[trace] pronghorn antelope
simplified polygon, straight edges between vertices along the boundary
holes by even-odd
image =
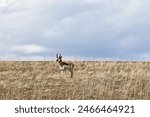
[[[60,70],[66,73],[66,70],[70,71],[71,75],[71,78],[73,78],[73,72],[74,64],[71,62],[64,62],[63,63],[61,54],[56,54],[56,63],[57,61],[60,69]]]

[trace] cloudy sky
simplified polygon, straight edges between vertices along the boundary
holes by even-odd
[[[29,59],[36,58],[40,59],[47,58],[55,58],[55,53],[61,53],[67,58],[89,59],[118,60],[137,60],[150,61],[150,14],[150,0],[0,0],[0,60],[10,59]]]

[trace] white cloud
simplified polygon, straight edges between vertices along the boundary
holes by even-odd
[[[0,7],[1,11],[3,9],[5,9],[12,6],[16,5],[17,1],[18,0],[0,0]]]
[[[32,44],[34,45],[19,45],[12,47],[12,50],[18,52],[24,53],[27,54],[37,54],[44,53],[48,51],[48,49],[41,46],[36,45]]]
[[[127,15],[131,16],[132,15],[139,14],[137,13],[141,12],[141,10],[145,9],[143,7],[145,6],[145,2],[144,4],[143,0],[131,0],[128,5],[126,9],[125,8],[125,13],[126,11]]]

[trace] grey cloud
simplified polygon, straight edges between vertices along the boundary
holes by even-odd
[[[149,20],[150,22],[150,16],[148,15],[150,11],[149,7],[150,3],[148,0],[143,1],[141,0],[111,0],[113,1],[105,0],[82,0],[84,1],[76,0],[61,0],[63,1],[55,0],[38,0],[34,1],[22,0],[16,0],[13,4],[4,6],[0,8],[0,39],[3,44],[0,48],[1,48],[0,53],[4,53],[12,54],[12,51],[8,51],[6,47],[13,47],[19,45],[31,45],[35,44],[45,48],[52,49],[56,51],[64,53],[66,56],[70,55],[87,57],[114,58],[112,57],[128,58],[128,56],[140,56],[145,57],[145,53],[149,53],[150,49],[148,45],[150,36],[148,31],[150,27]],[[28,54],[21,55],[13,51],[13,54],[17,56],[24,56]],[[49,53],[40,54],[38,55],[45,56],[49,56]],[[50,55],[54,56],[54,52]]]

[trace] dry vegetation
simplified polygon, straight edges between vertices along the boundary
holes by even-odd
[[[0,62],[0,99],[31,99],[35,100],[35,99],[39,100],[44,99],[99,99],[150,99],[150,63],[146,62],[95,62],[83,62],[85,61],[79,62],[75,61],[74,78],[70,79],[69,71],[67,74],[61,74],[56,63],[52,61],[50,62],[47,61],[43,62],[39,61],[29,62],[18,61],[16,62]]]

